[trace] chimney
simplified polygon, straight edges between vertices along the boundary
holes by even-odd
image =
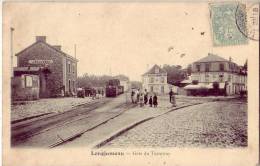
[[[53,47],[57,50],[61,51],[61,45],[54,45]]]
[[[36,42],[46,42],[46,36],[36,36]]]

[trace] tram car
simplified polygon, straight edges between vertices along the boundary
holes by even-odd
[[[108,81],[106,85],[106,97],[115,97],[123,93],[124,93],[124,87],[122,86],[120,86],[120,81],[117,79],[112,79]]]

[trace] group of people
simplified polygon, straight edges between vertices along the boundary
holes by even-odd
[[[141,108],[142,107],[145,105],[149,104],[150,107],[157,107],[158,103],[158,99],[156,94],[155,92],[152,96],[151,94],[148,100],[148,93],[146,89],[145,88],[144,92],[140,92],[140,89],[133,91],[132,89],[131,96],[132,103],[136,104],[139,103]],[[176,101],[174,93],[171,89],[169,93],[169,99],[171,104],[175,107],[176,107]]]
[[[157,107],[158,103],[157,96],[154,92],[154,94],[153,96],[151,95],[148,100],[148,93],[146,89],[145,90],[144,92],[140,92],[140,89],[139,89],[135,91],[133,89],[131,93],[131,97],[132,103],[138,104],[136,103],[139,103],[141,108],[142,107],[145,105],[149,104],[151,108],[152,107]]]

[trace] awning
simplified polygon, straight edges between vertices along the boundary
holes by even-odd
[[[51,71],[48,67],[14,67],[13,69],[14,75],[18,76],[16,75],[27,74],[39,74],[40,72],[48,74],[52,72]]]
[[[199,84],[195,85],[191,84],[186,86],[183,88],[189,90],[204,89],[203,88],[205,89],[205,87],[204,87]]]
[[[213,88],[213,83],[205,84],[207,83],[200,83],[196,85],[191,84],[184,87],[184,89],[194,90],[199,89],[213,89],[214,87]],[[225,83],[219,83],[219,89],[224,89],[225,87]]]
[[[185,84],[189,84],[192,83],[192,80],[184,80],[179,83]]]

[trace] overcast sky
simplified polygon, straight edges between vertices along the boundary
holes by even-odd
[[[141,80],[141,74],[147,71],[147,66],[151,66],[155,64],[161,65],[165,64],[186,66],[191,63],[203,57],[207,56],[208,52],[217,54],[227,59],[231,56],[234,62],[242,65],[252,51],[252,47],[257,48],[257,43],[252,41],[247,45],[219,47],[213,47],[209,15],[209,8],[207,3],[105,3],[10,3],[5,5],[4,25],[6,30],[11,26],[15,28],[14,35],[14,53],[18,52],[35,42],[35,36],[40,35],[47,36],[47,42],[52,45],[61,45],[64,52],[74,56],[74,44],[77,44],[78,74],[79,76],[85,73],[101,75],[104,74],[110,74],[110,68],[113,75],[122,74],[129,76],[131,80]],[[169,53],[168,51],[169,46],[173,48]],[[186,54],[181,59],[180,54]],[[204,31],[204,35],[200,34]]]

